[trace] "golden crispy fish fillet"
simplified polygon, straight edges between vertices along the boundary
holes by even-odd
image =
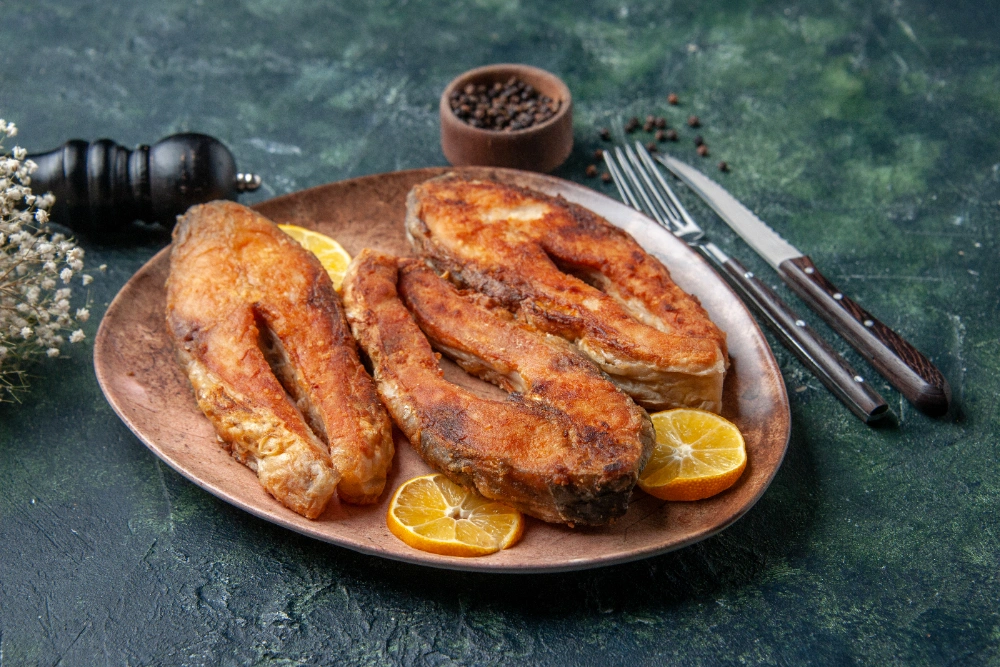
[[[633,486],[650,454],[655,436],[649,417],[592,364],[560,339],[531,331],[514,321],[506,311],[494,312],[478,296],[465,296],[422,263],[365,250],[350,264],[343,288],[347,316],[357,340],[372,361],[378,391],[394,420],[427,463],[459,483],[546,521],[600,526],[625,513]],[[446,380],[422,328],[440,350],[455,358],[464,368],[514,392],[504,400],[483,398]]]
[[[491,181],[472,181],[449,174],[415,186],[408,197],[406,225],[411,244],[442,273],[446,272],[460,285],[471,287],[500,302],[530,326],[571,341],[640,404],[652,410],[683,406],[720,411],[724,376],[728,365],[725,335],[711,321],[697,299],[678,288],[661,262],[643,250],[630,235],[583,207],[530,190]]]
[[[374,503],[383,489],[393,453],[390,422],[361,363],[339,299],[328,276],[316,258],[262,216],[236,203],[220,201],[190,208],[174,229],[167,292],[167,321],[181,365],[187,373],[200,406],[233,456],[255,471],[265,489],[285,506],[311,519],[320,515],[335,491],[347,502]]]

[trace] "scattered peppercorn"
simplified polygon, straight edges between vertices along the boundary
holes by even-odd
[[[695,128],[700,126],[700,120],[697,116],[693,115],[688,118],[687,124],[691,127]]]
[[[601,174],[601,180],[606,183],[607,183],[611,182],[612,178],[610,174],[611,173],[605,172]]]
[[[655,139],[657,142],[661,142],[665,141],[666,137],[666,133],[662,129],[657,131],[655,135]]]
[[[667,140],[675,142],[679,140],[678,134],[675,129],[671,129],[666,131],[665,136]]]
[[[657,117],[654,121],[654,126],[659,129],[666,129],[666,119],[663,117]]]
[[[602,160],[604,156],[604,151],[601,149],[596,149],[594,153],[594,158],[598,160]]]
[[[695,146],[700,146],[704,144],[704,141],[702,135],[698,135],[694,138],[694,142]]]
[[[608,141],[611,139],[610,132],[608,128],[601,128],[599,132],[601,140]]]
[[[561,104],[559,100],[554,100],[536,90],[532,85],[512,76],[505,82],[495,82],[490,85],[469,83],[460,91],[455,91],[450,95],[449,104],[456,116],[471,126],[488,130],[511,131],[523,129],[545,122],[553,117],[559,109]]]
[[[718,164],[718,169],[722,172],[727,172],[729,171],[729,167],[726,161],[720,161]]]
[[[700,156],[704,157],[708,156],[709,152],[707,144],[703,144],[697,147],[697,151]]]
[[[668,96],[667,100],[670,105],[677,105],[679,102],[678,94],[671,92]]]
[[[655,118],[651,115],[646,117],[645,122],[642,129],[646,132],[650,132],[654,129]]]
[[[654,142],[650,142],[646,144],[646,149],[650,152],[656,152],[657,150],[657,144]]]
[[[625,125],[624,129],[626,133],[631,133],[638,129],[639,125],[639,118],[632,116]]]
[[[587,177],[593,177],[597,176],[598,172],[597,166],[592,164],[588,165],[585,172]]]

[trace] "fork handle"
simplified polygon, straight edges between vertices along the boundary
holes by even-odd
[[[731,257],[714,255],[709,249],[702,247],[703,253],[719,268],[730,283],[774,332],[785,346],[836,396],[856,415],[868,424],[886,415],[889,407],[884,399],[863,380],[842,356],[812,330],[807,323],[795,314],[774,291],[756,277],[739,262]]]
[[[925,356],[893,330],[875,318],[841,291],[820,273],[807,255],[783,261],[779,266],[779,272],[786,283],[869,362],[918,409],[931,416],[941,416],[948,412],[950,400],[950,388],[942,374]]]

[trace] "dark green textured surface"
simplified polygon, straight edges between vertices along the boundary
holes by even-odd
[[[437,95],[451,77],[470,67],[497,61],[527,62],[561,74],[575,94],[577,148],[557,175],[611,191],[582,175],[598,142],[595,127],[662,112],[682,131],[677,155],[698,161],[684,117],[696,112],[713,156],[733,165],[721,182],[820,265],[836,283],[931,357],[950,380],[959,408],[954,419],[928,420],[877,381],[898,416],[899,425],[870,430],[857,421],[780,347],[775,350],[792,397],[793,431],[788,455],[771,488],[747,516],[717,537],[676,553],[633,564],[574,574],[514,577],[448,573],[379,560],[305,539],[251,517],[202,492],[155,459],[112,413],[93,378],[90,348],[74,348],[68,358],[40,364],[24,404],[0,406],[0,665],[193,664],[587,664],[997,664],[1000,660],[1000,543],[998,539],[1000,346],[998,237],[1000,206],[1000,7],[991,2],[568,2],[506,0],[315,3],[304,0],[182,1],[140,3],[2,0],[0,9],[0,115],[20,124],[19,143],[36,151],[74,137],[140,143],[183,129],[211,133],[232,147],[240,167],[262,173],[267,187],[246,202],[352,176],[445,163],[437,142]],[[110,267],[92,286],[95,320],[125,280],[164,242],[163,236],[124,246],[85,241],[89,265]],[[773,284],[776,277],[697,202],[684,198],[716,241]],[[668,91],[678,91],[682,106],[666,107]]]

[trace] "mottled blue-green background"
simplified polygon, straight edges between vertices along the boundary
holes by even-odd
[[[574,93],[576,149],[557,175],[611,191],[582,173],[600,142],[595,128],[647,113],[664,114],[681,132],[677,155],[699,161],[683,118],[696,112],[715,160],[731,163],[723,183],[813,259],[846,291],[934,359],[951,383],[958,408],[952,419],[932,420],[916,412],[880,380],[899,425],[873,429],[863,426],[779,346],[775,351],[788,385],[794,422],[788,456],[769,490],[749,514],[721,535],[682,551],[629,565],[564,575],[494,576],[450,573],[378,560],[304,538],[256,519],[199,490],[154,458],[112,413],[95,382],[89,345],[33,367],[32,391],[17,405],[0,405],[0,665],[274,664],[545,665],[774,664],[997,664],[1000,659],[998,473],[1000,140],[1000,6],[986,0],[863,0],[738,2],[498,0],[322,3],[305,0],[157,1],[0,0],[0,115],[20,124],[19,143],[34,151],[74,138],[112,137],[130,146],[185,129],[213,134],[230,146],[242,168],[261,173],[266,184],[250,201],[363,174],[444,164],[438,143],[437,97],[448,80],[467,68],[497,61],[526,62],[561,74]],[[92,287],[91,341],[107,302],[166,239],[154,233],[121,244],[84,240],[89,266],[109,265]],[[774,285],[776,276],[698,202],[685,198],[717,242]],[[850,351],[848,358],[869,376],[873,371]],[[664,104],[669,91],[680,94],[681,107]]]

